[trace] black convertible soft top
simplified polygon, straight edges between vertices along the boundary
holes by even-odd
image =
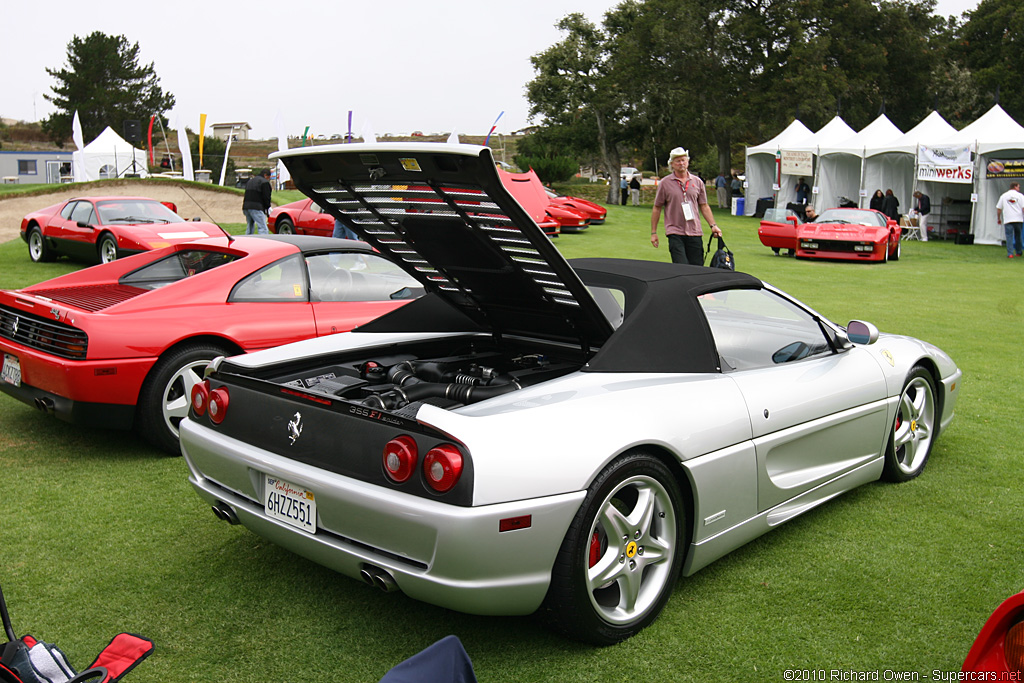
[[[593,258],[571,260],[570,264],[587,285],[620,289],[625,295],[625,318],[617,330],[583,369],[600,372],[645,372],[696,373],[721,372],[721,366],[710,329],[697,297],[702,294],[732,288],[760,289],[763,285],[760,280],[748,274],[712,268],[638,260]]]

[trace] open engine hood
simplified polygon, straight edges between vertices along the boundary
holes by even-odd
[[[298,189],[425,285],[482,327],[500,335],[518,335],[579,344],[585,353],[602,345],[614,331],[584,284],[538,226],[502,185],[489,148],[472,145],[429,143],[376,143],[315,146],[281,151],[270,156],[285,163]]]

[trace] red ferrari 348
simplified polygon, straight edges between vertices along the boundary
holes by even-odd
[[[303,236],[220,237],[162,248],[82,270],[18,290],[0,290],[0,391],[68,422],[121,429],[135,428],[154,445],[177,455],[178,422],[188,413],[192,387],[201,381],[204,368],[213,358],[273,347],[303,339],[347,331],[396,308],[423,293],[420,284],[363,242]]]

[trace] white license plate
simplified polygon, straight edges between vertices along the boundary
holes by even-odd
[[[21,382],[21,374],[20,361],[15,355],[5,354],[2,369],[2,374],[0,377],[3,381],[16,386],[20,386]]]
[[[263,501],[267,516],[303,530],[309,533],[316,533],[316,503],[313,493],[276,477],[265,475]]]

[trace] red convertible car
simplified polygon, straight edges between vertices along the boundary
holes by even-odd
[[[280,234],[295,234],[331,237],[333,233],[334,219],[329,213],[325,213],[316,203],[307,198],[276,207],[271,208],[268,223],[269,232]]]
[[[422,293],[422,286],[363,242],[304,236],[220,237],[165,248],[82,270],[18,290],[0,290],[0,355],[3,361],[0,391],[68,422],[123,429],[134,428],[155,445],[177,455],[177,425],[188,412],[191,391],[210,359],[345,331],[395,309]]]
[[[877,261],[899,260],[900,254],[901,227],[879,211],[867,209],[847,208],[826,209],[815,221],[800,224],[796,216],[789,216],[782,222],[763,220],[760,224],[758,235],[762,243],[778,253],[784,248],[799,257],[836,260]]]
[[[545,192],[549,198],[551,205],[563,208],[567,208],[581,214],[588,219],[591,225],[603,224],[606,219],[607,209],[599,204],[582,198],[564,195],[560,195],[552,190],[545,187]]]
[[[107,263],[120,257],[206,237],[222,236],[224,232],[218,226],[211,223],[184,220],[166,205],[153,199],[142,197],[112,196],[75,198],[26,215],[21,224],[21,237],[28,245],[30,258],[36,262],[50,261],[61,255],[83,260]]]

